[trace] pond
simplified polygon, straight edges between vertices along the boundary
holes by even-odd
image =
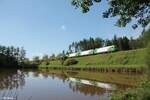
[[[126,89],[126,88],[135,86],[135,85],[143,79],[143,74],[128,74],[108,73],[93,72],[85,71],[80,71],[54,70],[46,69],[26,70],[12,69],[10,70],[0,69],[0,100],[108,100],[113,92]]]

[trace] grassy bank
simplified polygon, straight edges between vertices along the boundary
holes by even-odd
[[[59,60],[54,61],[50,61],[49,64],[46,64],[44,61],[43,63],[39,65],[39,67],[54,68],[84,68],[82,69],[91,68],[97,68],[95,69],[104,68],[133,68],[140,69],[145,67],[146,66],[145,63],[145,59],[146,49],[138,49],[136,50],[122,51],[106,54],[90,55],[92,56],[77,57],[73,59],[75,59],[79,62],[78,63],[73,65],[67,66],[62,66]],[[70,59],[69,57],[68,59]]]

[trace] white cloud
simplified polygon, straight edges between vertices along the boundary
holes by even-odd
[[[61,28],[61,30],[66,30],[66,26],[64,25],[62,25]]]

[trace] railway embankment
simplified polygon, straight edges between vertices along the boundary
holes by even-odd
[[[105,72],[119,72],[124,73],[129,72],[141,73],[145,71],[143,70],[146,70],[145,58],[146,52],[146,48],[142,49],[140,49],[124,51],[112,52],[114,53],[100,54],[87,56],[71,58],[67,58],[67,60],[72,59],[74,59],[78,62],[75,64],[71,64],[67,66],[66,65],[62,65],[60,61],[58,60],[52,61],[47,62],[49,63],[43,62],[39,65],[39,68],[47,68],[58,69],[75,70],[85,70]]]

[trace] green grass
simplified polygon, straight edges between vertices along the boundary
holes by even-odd
[[[50,61],[49,65],[47,65],[43,62],[39,67],[70,67],[83,68],[96,67],[94,68],[109,67],[121,67],[138,68],[144,67],[146,66],[145,63],[145,58],[146,50],[145,48],[143,49],[132,50],[126,51],[122,51],[106,54],[91,55],[91,56],[78,57],[74,58],[79,62],[77,64],[69,66],[62,66],[59,61]]]

